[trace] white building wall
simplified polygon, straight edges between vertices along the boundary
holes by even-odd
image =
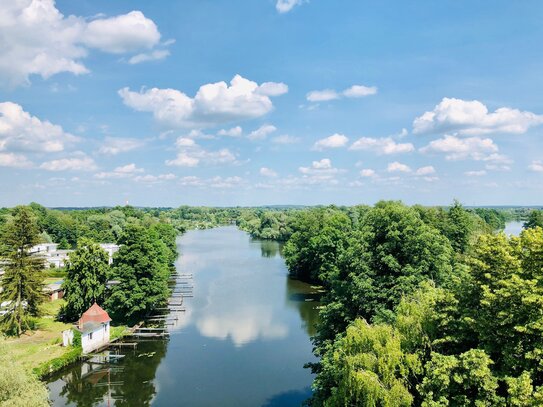
[[[100,348],[108,343],[110,338],[110,324],[108,323],[101,326],[101,327],[90,333],[82,334],[81,342],[83,353],[89,353]]]

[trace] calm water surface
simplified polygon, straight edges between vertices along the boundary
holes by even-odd
[[[48,384],[54,406],[147,406],[298,406],[310,395],[311,375],[302,365],[313,360],[309,336],[313,334],[318,311],[314,290],[308,285],[288,278],[284,262],[280,255],[280,247],[276,242],[252,240],[247,234],[231,226],[201,231],[190,231],[178,239],[181,256],[176,264],[179,273],[193,273],[194,297],[185,299],[186,312],[178,314],[180,319],[170,329],[171,335],[169,341],[153,340],[138,343],[137,350],[122,350],[125,357],[115,364],[105,365],[82,363],[53,376]]]
[[[510,235],[519,236],[523,228],[524,222],[522,221],[511,221],[506,223],[504,231],[505,234]]]

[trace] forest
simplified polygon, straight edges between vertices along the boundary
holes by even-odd
[[[313,348],[320,361],[309,366],[315,374],[314,394],[309,404],[313,406],[534,406],[543,404],[543,225],[540,210],[526,213],[525,228],[519,237],[508,237],[501,230],[503,214],[493,209],[466,210],[457,201],[449,208],[427,208],[388,201],[378,203],[373,207],[356,207],[346,211],[333,207],[306,210],[297,214],[291,224],[292,233],[283,252],[290,272],[295,277],[320,283],[327,287]]]
[[[449,207],[408,206],[398,201],[379,201],[376,205],[301,207],[223,208],[190,207],[168,208],[138,208],[130,207],[71,209],[50,209],[37,204],[0,209],[0,252],[4,273],[0,298],[14,305],[1,321],[3,334],[12,337],[37,328],[42,309],[44,276],[62,277],[65,294],[64,304],[55,317],[60,321],[75,321],[95,301],[101,302],[117,324],[131,325],[165,303],[169,295],[168,283],[177,255],[176,237],[185,231],[234,224],[255,238],[283,241],[283,255],[291,277],[322,286],[325,293],[313,343],[318,362],[306,365],[315,375],[312,398],[307,403],[313,406],[534,406],[543,404],[543,211],[531,208],[466,208],[456,201]],[[0,350],[0,393],[6,396],[0,402],[40,405],[47,397],[40,382]],[[59,242],[61,248],[74,249],[63,269],[46,269],[28,254],[28,247],[45,242]],[[517,237],[506,236],[502,231],[507,220],[524,221],[524,231]],[[97,243],[119,243],[120,249],[110,266],[106,252]]]

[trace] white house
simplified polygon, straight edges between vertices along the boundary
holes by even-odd
[[[89,353],[101,348],[108,344],[110,339],[110,325],[111,319],[106,311],[101,308],[96,302],[80,317],[77,328],[81,333],[81,344],[83,353]]]
[[[29,249],[29,253],[33,254],[38,253],[48,253],[56,251],[59,244],[53,243],[41,243],[39,244],[34,246]]]
[[[114,253],[118,252],[120,247],[119,245],[111,243],[102,243],[101,242],[100,247],[108,253],[109,259],[108,261],[110,265],[113,263],[113,257]]]

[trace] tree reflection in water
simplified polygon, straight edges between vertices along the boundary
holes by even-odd
[[[320,305],[320,298],[322,294],[318,292],[318,289],[312,287],[308,284],[292,278],[286,278],[286,304],[291,308],[297,309],[304,323],[304,328],[310,337],[316,334],[316,325],[318,321],[318,308]],[[273,258],[282,254],[282,244],[276,241],[270,240],[254,240],[260,242],[261,253],[262,257],[269,258]]]
[[[121,406],[149,406],[156,394],[156,390],[154,381],[157,369],[166,352],[166,341],[140,341],[135,351],[122,351],[126,355],[116,363],[100,364],[81,363],[61,372],[50,379],[50,383],[58,380],[65,382],[60,393],[70,405],[81,407],[91,407],[108,405]]]

